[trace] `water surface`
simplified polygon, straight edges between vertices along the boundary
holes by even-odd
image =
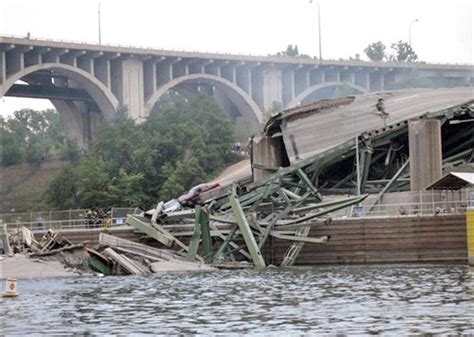
[[[3,299],[0,303],[0,334],[50,334],[79,333],[102,334],[106,333],[129,334],[151,333],[164,335],[189,334],[209,335],[218,334],[276,335],[327,334],[379,334],[392,335],[426,333],[474,333],[474,268],[458,265],[374,265],[370,266],[340,266],[305,268],[227,271],[158,275],[147,277],[93,277],[20,280],[18,286],[20,297],[16,299]]]

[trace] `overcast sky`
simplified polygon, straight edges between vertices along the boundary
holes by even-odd
[[[103,44],[118,44],[191,51],[206,51],[241,54],[268,55],[286,49],[287,44],[297,44],[300,52],[311,55],[318,55],[317,1],[320,5],[322,32],[322,57],[328,59],[349,58],[357,53],[364,57],[363,49],[369,44],[381,40],[388,48],[391,43],[399,40],[408,41],[410,23],[418,19],[411,27],[412,45],[422,61],[439,63],[473,63],[473,0],[435,0],[431,1],[399,0],[313,0],[312,4],[306,0],[101,0],[102,40]],[[25,36],[30,31],[31,37],[80,41],[98,43],[98,0],[0,0],[0,35]],[[45,108],[51,106],[48,101],[27,99],[3,98],[0,102],[0,112],[4,115],[23,107]]]

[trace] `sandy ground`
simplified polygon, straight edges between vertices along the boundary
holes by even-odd
[[[34,278],[60,277],[73,276],[77,276],[80,274],[67,270],[59,261],[45,261],[34,258],[29,258],[22,255],[16,255],[12,257],[0,256],[0,279],[11,278],[23,279]]]

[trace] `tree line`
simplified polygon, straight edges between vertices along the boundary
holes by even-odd
[[[188,101],[179,96],[169,96],[161,106],[160,111],[153,112],[145,122],[138,124],[132,119],[122,116],[113,121],[101,123],[94,134],[90,151],[86,154],[81,154],[75,145],[65,137],[60,114],[54,110],[36,111],[30,109],[17,111],[9,119],[1,118],[1,166],[9,166],[25,162],[36,164],[46,160],[54,154],[67,159],[65,164],[50,182],[44,197],[51,208],[60,209],[121,206],[126,207],[151,207],[159,200],[167,200],[181,195],[194,185],[211,180],[225,167],[239,159],[238,155],[231,151],[236,135],[233,121],[209,96],[199,95]]]
[[[62,154],[70,158],[78,157],[78,150],[76,145],[65,137],[60,116],[55,110],[36,111],[31,109],[23,109],[15,112],[11,117],[7,118],[0,116],[0,156],[1,154],[0,162],[1,166],[8,166],[20,164],[26,162],[33,164],[37,164],[45,160],[54,155]]]
[[[391,44],[391,51],[387,53],[387,47],[380,41],[369,44],[364,50],[364,52],[370,61],[376,61],[380,62],[384,61],[397,62],[407,62],[412,63],[419,62],[418,56],[409,43],[400,40]],[[308,55],[300,53],[297,45],[289,44],[287,49],[277,53],[273,56],[281,56],[305,58],[312,58]],[[356,54],[354,58],[352,56],[349,60],[360,60],[360,55]]]

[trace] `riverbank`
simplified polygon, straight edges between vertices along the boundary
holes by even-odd
[[[58,261],[52,261],[34,258],[29,258],[24,255],[15,255],[11,257],[0,257],[0,279],[12,278],[23,279],[39,278],[62,277],[70,277],[83,275],[72,269],[68,269]]]

